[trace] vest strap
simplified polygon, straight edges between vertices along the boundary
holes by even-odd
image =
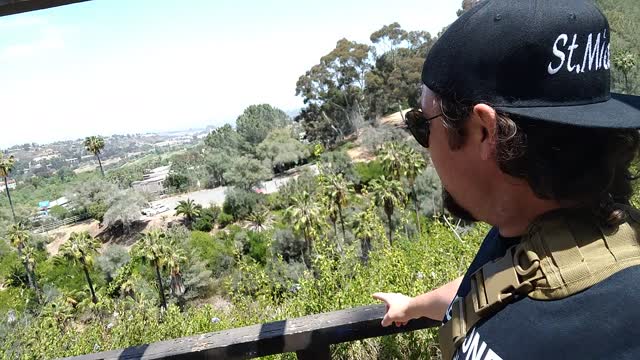
[[[530,227],[520,243],[509,248],[503,256],[487,263],[470,276],[471,289],[465,297],[455,299],[452,304],[452,318],[441,327],[439,337],[443,359],[450,360],[463,342],[467,333],[481,320],[501,310],[517,296],[526,296],[538,300],[553,300],[565,298],[582,291],[600,282],[619,271],[640,264],[640,212],[630,207],[624,207],[628,221],[616,227],[610,228],[600,226],[590,213],[579,210],[558,210],[541,216]]]

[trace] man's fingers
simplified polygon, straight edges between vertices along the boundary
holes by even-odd
[[[387,298],[387,294],[385,293],[381,293],[380,292],[372,294],[372,297],[375,299],[382,301],[386,303],[388,303]]]
[[[390,318],[386,315],[385,315],[382,320],[381,326],[386,327],[390,325],[391,323],[391,322]]]

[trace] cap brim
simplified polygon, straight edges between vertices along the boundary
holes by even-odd
[[[598,103],[583,105],[567,106],[545,107],[511,107],[497,106],[496,109],[508,113],[551,122],[588,127],[640,129],[640,96],[617,94],[612,93],[610,100]]]

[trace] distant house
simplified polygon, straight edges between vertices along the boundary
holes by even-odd
[[[165,191],[164,182],[169,174],[170,166],[162,166],[154,169],[145,174],[142,181],[136,181],[132,183],[133,189],[144,192],[152,194],[161,194]]]
[[[15,179],[8,179],[7,182],[8,188],[11,190],[15,189],[17,184]],[[4,181],[0,182],[0,192],[4,192],[5,190]]]

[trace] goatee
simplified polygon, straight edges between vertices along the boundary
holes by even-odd
[[[478,221],[472,214],[458,203],[447,190],[443,188],[442,194],[443,204],[444,206],[452,215],[465,221],[474,222]]]

